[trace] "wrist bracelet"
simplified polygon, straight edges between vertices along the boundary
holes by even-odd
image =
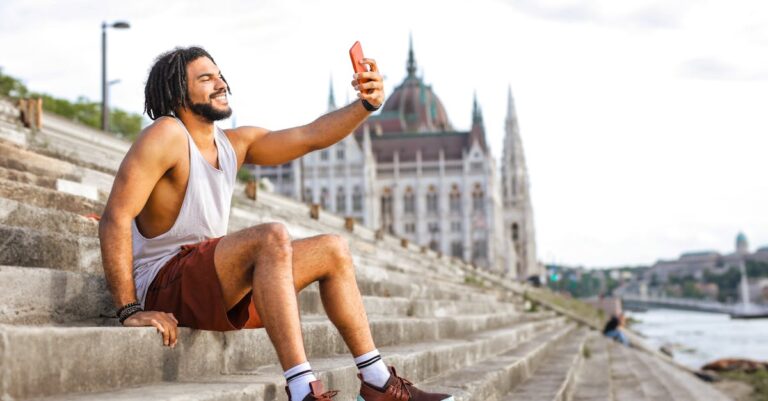
[[[120,324],[123,324],[126,319],[139,312],[144,311],[139,302],[133,302],[122,307],[116,312],[116,316],[118,319]]]
[[[380,104],[377,108],[377,106],[374,106],[366,100],[364,99],[362,99],[362,103],[365,109],[370,112],[373,112],[377,110],[382,106]]]

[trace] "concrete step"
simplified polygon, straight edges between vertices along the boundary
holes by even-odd
[[[52,189],[56,189],[56,178],[36,175],[32,173],[3,167],[0,167],[0,179],[19,182],[43,187]]]
[[[588,337],[585,346],[586,353],[582,368],[577,374],[575,390],[571,401],[604,401],[608,400],[619,401],[613,398],[614,391],[610,373],[610,362],[607,348],[610,344],[602,339],[601,333],[591,332]]]
[[[496,301],[490,302],[442,300],[434,300],[400,297],[385,297],[372,294],[365,294],[363,299],[368,315],[387,316],[420,317],[444,317],[451,316],[508,312],[521,312],[521,306],[516,304]],[[325,314],[320,298],[319,291],[315,288],[308,288],[299,293],[299,303],[302,313],[319,314]]]
[[[31,267],[44,267],[62,270],[92,274],[99,274],[103,272],[101,261],[101,252],[98,238],[56,233],[29,228],[16,227],[0,224],[0,238],[4,238],[3,246],[0,250],[0,264],[5,265]],[[363,293],[388,297],[399,297],[480,302],[495,302],[498,298],[497,294],[471,290],[464,286],[444,284],[417,274],[405,274],[387,271],[380,268],[357,264],[358,285]],[[70,216],[73,225],[77,222],[75,217]]]
[[[42,324],[70,322],[97,318],[101,316],[113,316],[112,300],[109,294],[103,274],[85,274],[45,269],[5,266],[0,266],[0,281],[4,290],[0,292],[0,323],[29,324]]]
[[[42,208],[57,210],[61,210],[83,215],[94,213],[100,216],[104,208],[104,203],[91,200],[86,198],[57,191],[52,189],[40,187],[35,185],[13,181],[0,178],[0,198],[4,198],[31,205]]]
[[[4,287],[5,291],[0,292],[0,323],[23,324],[73,323],[114,316],[113,302],[109,294],[103,274],[70,272],[44,268],[9,266],[0,266],[0,282],[7,283]],[[367,313],[371,316],[430,317],[444,317],[464,315],[483,315],[503,313],[521,313],[519,305],[501,302],[482,302],[439,300],[430,300],[401,297],[384,297],[369,293],[363,293],[363,300]],[[317,287],[314,285],[299,293],[299,306],[303,314],[325,314]]]
[[[13,170],[30,173],[40,177],[51,179],[63,178],[68,180],[79,181],[82,176],[77,167],[71,164],[61,160],[43,155],[33,151],[8,143],[0,142],[0,167]]]
[[[561,401],[570,400],[575,386],[575,378],[582,365],[584,353],[584,345],[588,333],[586,328],[582,328],[568,336],[567,340],[556,346],[542,362],[530,378],[505,396],[500,397],[499,400],[532,401]]]
[[[665,361],[640,351],[632,350],[635,355],[635,358],[646,365],[648,370],[657,380],[663,384],[672,396],[674,401],[692,400],[724,401],[731,399],[724,395],[711,385],[701,380],[692,374],[669,364]]]
[[[488,357],[480,358],[478,362],[429,379],[423,385],[435,391],[452,394],[456,401],[491,401],[504,399],[499,397],[515,388],[531,375],[533,371],[553,348],[566,339],[575,329],[575,325],[569,324],[552,328],[548,330],[538,332],[533,340],[515,347],[507,347]]]
[[[643,359],[639,352],[617,344],[611,344],[610,346],[615,348],[617,358],[623,358],[626,362],[624,365],[632,372],[637,379],[641,392],[645,400],[670,400],[679,399],[679,394],[677,397],[668,387],[658,380],[657,374],[650,369],[642,360]]]
[[[653,401],[646,398],[641,385],[640,379],[635,373],[631,367],[634,362],[632,359],[627,358],[626,346],[616,343],[611,343],[608,347],[609,358],[611,363],[610,368],[611,380],[613,384],[614,396],[616,400],[631,400],[644,401],[642,400]]]
[[[79,214],[65,211],[43,208],[9,199],[5,198],[0,198],[0,225],[4,225],[19,228],[29,228],[44,232],[63,234],[65,235],[96,238],[98,235],[98,221],[83,216]]]
[[[399,374],[418,383],[435,375],[466,367],[495,352],[501,352],[536,340],[537,332],[552,330],[550,326],[531,331],[529,327],[510,328],[469,337],[461,341],[446,340],[392,347],[379,347],[387,364],[396,366]],[[233,400],[243,399],[252,400],[287,401],[283,388],[284,380],[278,365],[268,365],[252,371],[239,372],[235,375],[219,375],[206,377],[185,383],[169,382],[105,393],[60,395],[48,399],[67,400],[95,400],[106,399],[129,400]],[[356,369],[349,356],[337,356],[326,358],[310,358],[313,368],[329,389],[341,390],[336,399],[349,400],[355,398],[360,385],[356,377]]]
[[[27,228],[22,228],[0,225],[0,237],[3,241],[0,245],[0,265],[31,267],[45,267],[68,271],[91,274],[103,274],[99,242],[97,238],[76,236],[44,232]]]
[[[218,374],[253,372],[262,367],[276,363],[276,356],[264,330],[247,330],[223,333],[194,330],[182,328],[178,345],[174,350],[162,347],[159,335],[151,328],[94,327],[48,327],[0,326],[0,347],[2,366],[14,368],[3,373],[0,399],[22,399],[78,392],[104,391],[165,381],[189,380]],[[561,318],[521,323],[506,322],[508,328],[489,331],[489,327],[447,319],[370,319],[377,347],[386,351],[391,361],[402,366],[405,374],[420,380],[450,368],[468,364],[533,337],[544,330],[565,324]],[[302,325],[307,351],[311,360],[347,352],[333,325],[326,321],[304,321]],[[398,360],[396,351],[410,355]]]

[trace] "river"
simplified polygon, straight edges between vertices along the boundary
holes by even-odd
[[[663,345],[672,345],[675,359],[684,365],[697,369],[709,362],[723,358],[744,358],[763,361],[768,361],[768,319],[742,320],[732,320],[728,315],[663,309],[651,309],[645,312],[628,311],[626,315],[638,321],[632,324],[631,328],[645,337],[647,342],[657,348]]]

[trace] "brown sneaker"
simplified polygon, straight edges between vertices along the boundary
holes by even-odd
[[[396,375],[395,367],[390,366],[391,377],[383,388],[378,388],[367,383],[362,380],[362,376],[357,374],[361,381],[361,388],[356,401],[454,401],[453,396],[447,394],[427,393],[418,389],[409,381]]]
[[[332,391],[324,392],[323,385],[321,381],[317,380],[309,383],[311,391],[302,401],[332,401],[331,398],[337,395],[339,391]],[[285,389],[288,395],[288,399],[291,400],[291,394],[288,387],[286,385]]]

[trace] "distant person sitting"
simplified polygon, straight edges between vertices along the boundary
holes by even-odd
[[[618,315],[613,315],[609,321],[606,324],[603,330],[603,334],[607,337],[611,338],[618,342],[622,343],[623,345],[630,346],[629,341],[626,336],[621,329],[625,324],[625,317],[623,313],[619,313]]]

